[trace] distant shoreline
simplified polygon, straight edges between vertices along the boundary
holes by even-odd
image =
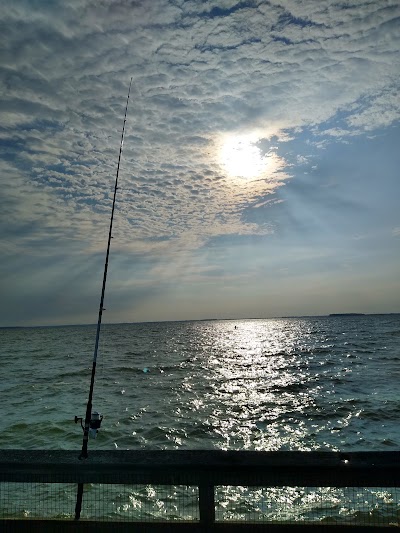
[[[333,313],[328,315],[331,317],[335,317],[352,316],[366,316],[366,314],[364,313]]]

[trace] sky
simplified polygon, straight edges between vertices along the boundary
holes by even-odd
[[[0,327],[96,323],[98,313],[113,194],[129,78],[133,77],[120,170],[103,317],[107,323],[218,318],[246,318],[355,312],[370,313],[400,312],[400,130],[399,126],[400,10],[399,0],[244,0],[14,0],[1,10],[0,21],[0,253]]]

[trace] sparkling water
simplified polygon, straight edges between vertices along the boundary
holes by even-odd
[[[223,320],[105,325],[102,329],[94,392],[93,408],[105,416],[97,439],[89,441],[91,449],[179,449],[296,450],[391,450],[400,448],[400,403],[399,388],[400,366],[400,315],[367,315],[359,316],[286,318],[262,320]],[[0,423],[0,448],[81,449],[82,429],[74,423],[74,415],[84,416],[89,386],[96,326],[70,326],[66,327],[1,328],[1,398],[3,413]]]

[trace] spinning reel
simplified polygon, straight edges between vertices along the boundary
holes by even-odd
[[[103,415],[102,415],[96,411],[94,411],[93,413],[92,411],[89,427],[89,437],[90,437],[95,439],[97,437],[97,433],[100,428],[102,420],[103,420]],[[81,417],[75,416],[75,422],[76,424],[79,420],[82,428],[84,432],[84,428],[85,430],[83,423],[83,417]]]

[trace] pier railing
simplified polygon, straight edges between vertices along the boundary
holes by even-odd
[[[364,452],[344,454],[333,452],[268,452],[203,450],[179,451],[92,451],[87,459],[79,461],[77,452],[48,450],[0,450],[0,531],[16,531],[29,525],[29,531],[138,531],[142,532],[171,531],[177,532],[216,531],[310,531],[381,531],[400,526],[400,452]],[[76,493],[83,489],[82,508],[76,508]]]

